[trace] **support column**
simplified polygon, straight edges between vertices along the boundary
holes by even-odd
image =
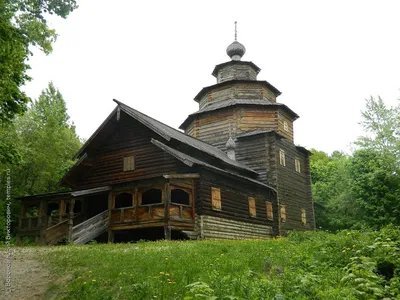
[[[111,215],[113,206],[113,202],[112,191],[109,191],[108,198],[108,243],[113,243],[114,241],[114,234],[112,230],[110,229],[111,221]]]
[[[45,245],[44,234],[45,231],[47,227],[47,201],[46,201],[43,199],[41,199],[40,203],[38,221],[38,226],[40,229],[39,245]]]
[[[168,178],[165,184],[165,193],[166,197],[165,202],[166,200],[165,207],[165,218],[167,225],[164,226],[164,231],[165,239],[167,240],[171,240],[171,236],[170,217],[170,208],[171,198],[170,183]]]
[[[72,198],[68,201],[70,201],[70,207],[68,225],[69,226],[68,231],[68,242],[71,243],[72,243],[72,236],[73,224],[74,212],[75,198]]]

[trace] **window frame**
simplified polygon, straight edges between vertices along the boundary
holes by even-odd
[[[251,217],[255,218],[257,215],[256,203],[256,199],[253,197],[248,197],[248,203],[249,213],[250,217]]]
[[[221,188],[212,187],[211,188],[211,204],[212,210],[219,211],[223,210],[222,209]],[[215,203],[218,203],[218,205],[215,205]],[[219,197],[216,197],[217,196]]]
[[[285,119],[283,122],[283,128],[285,132],[289,132],[289,126],[287,121]]]
[[[280,205],[280,221],[282,222],[286,222],[287,220],[287,214],[286,205]]]
[[[285,166],[286,166],[286,162],[285,151],[282,149],[280,149],[279,152],[279,159],[280,165]]]
[[[119,209],[134,208],[135,206],[135,192],[130,190],[128,191],[121,191],[115,194],[113,194],[112,203],[112,209]],[[122,194],[130,194],[132,197],[132,206],[128,206],[120,207],[116,208],[115,206],[116,202],[116,197]]]
[[[273,207],[272,202],[268,201],[266,201],[266,215],[268,220],[273,220]]]
[[[128,155],[123,157],[123,172],[125,172],[134,171],[136,168],[136,159],[135,155]]]
[[[191,207],[192,205],[192,195],[191,190],[182,188],[180,187],[170,187],[171,196],[170,203],[177,206],[182,206]],[[172,191],[174,190],[180,190],[188,194],[189,198],[189,204],[185,204],[174,202],[173,203],[172,196]]]
[[[165,203],[165,191],[163,187],[159,186],[153,186],[146,189],[142,190],[138,192],[138,206],[145,206],[160,205]],[[142,204],[142,198],[144,193],[153,189],[162,191],[161,192],[161,202],[154,203],[148,204]]]
[[[303,209],[301,209],[301,221],[303,225],[306,225],[307,223],[307,216],[306,211],[303,207]]]
[[[296,172],[301,173],[301,164],[300,159],[296,157],[295,160],[295,168]]]

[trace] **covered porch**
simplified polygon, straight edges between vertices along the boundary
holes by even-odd
[[[114,236],[130,236],[132,240],[136,240],[139,236],[150,239],[161,236],[157,232],[163,231],[163,238],[168,239],[174,238],[176,231],[193,232],[195,222],[194,183],[199,174],[172,174],[160,177],[122,184],[113,187],[109,186],[76,191],[38,195],[21,198],[21,209],[17,234],[17,243],[21,246],[23,237],[27,237],[42,245],[48,245],[64,243],[70,243],[83,244],[100,236],[102,241],[114,242]],[[118,237],[115,241],[122,241]]]

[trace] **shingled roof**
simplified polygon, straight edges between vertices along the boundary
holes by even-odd
[[[237,169],[244,170],[252,173],[255,175],[259,173],[250,168],[236,161],[229,158],[226,153],[215,147],[209,144],[198,139],[194,138],[167,125],[140,112],[134,109],[119,101],[114,99],[121,109],[123,111],[135,119],[161,136],[168,141],[174,139],[179,141],[191,147],[201,151],[205,153],[218,159],[228,165]]]
[[[235,173],[230,172],[216,167],[206,162],[192,157],[177,150],[172,148],[157,140],[151,139],[152,144],[153,144],[185,164],[191,167],[195,165],[201,166],[212,170],[232,176],[240,178],[253,183],[267,188],[276,191],[275,189],[268,185],[252,178]]]
[[[273,102],[263,99],[264,100],[258,99],[230,99],[228,100],[220,101],[212,103],[197,111],[189,115],[185,120],[179,127],[181,129],[185,129],[194,116],[202,114],[208,112],[218,110],[220,109],[237,105],[256,105],[274,107],[279,107],[283,109],[293,116],[294,120],[300,117],[287,106],[281,103]]]
[[[118,112],[119,109],[128,115],[152,130],[167,141],[174,139],[188,146],[219,160],[224,165],[239,171],[246,172],[255,176],[259,174],[257,172],[243,164],[229,158],[226,153],[215,147],[207,143],[192,137],[157,120],[150,117],[145,114],[138,111],[119,101],[114,99],[118,106],[87,141],[82,147],[76,155],[75,158],[81,158],[85,153],[87,148],[114,114]]]

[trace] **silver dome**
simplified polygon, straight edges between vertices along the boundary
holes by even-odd
[[[233,42],[233,43],[228,46],[226,51],[229,57],[233,60],[237,61],[241,60],[241,57],[245,54],[246,50],[244,46],[240,43],[236,41]]]

